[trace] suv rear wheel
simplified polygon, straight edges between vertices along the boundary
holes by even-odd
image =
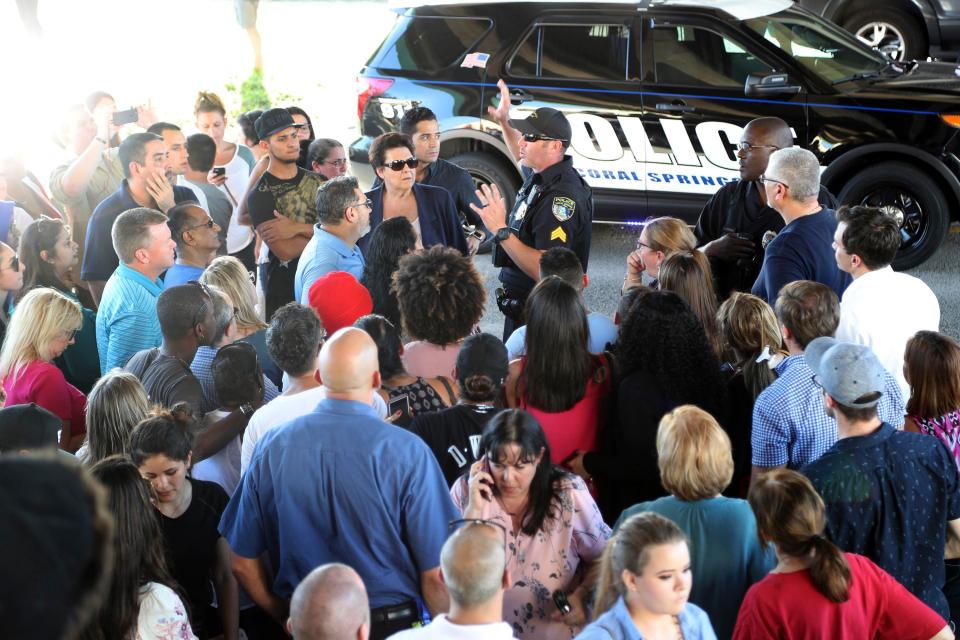
[[[839,202],[852,205],[857,204],[881,208],[897,220],[901,230],[901,245],[892,265],[898,270],[909,269],[919,265],[935,253],[945,238],[949,223],[949,215],[943,190],[926,174],[909,165],[898,162],[884,162],[857,173],[847,181],[839,195]]]
[[[909,13],[893,8],[858,10],[843,20],[843,27],[869,46],[877,48],[895,61],[926,59],[928,55],[928,45],[923,25]]]

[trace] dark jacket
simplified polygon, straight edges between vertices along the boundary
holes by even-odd
[[[464,255],[469,254],[466,241],[452,196],[446,189],[420,184],[414,184],[413,191],[417,204],[422,246],[427,247],[439,244],[457,249]],[[366,256],[367,244],[372,233],[383,220],[383,185],[366,193],[372,204],[372,210],[370,214],[371,233],[361,238],[357,245]]]

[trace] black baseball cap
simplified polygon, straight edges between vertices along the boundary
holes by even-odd
[[[58,445],[58,433],[62,426],[62,422],[60,418],[48,410],[33,403],[8,406],[0,410],[0,451],[10,451],[48,449],[55,449]]]
[[[264,140],[271,135],[289,127],[296,127],[295,123],[291,115],[286,109],[280,108],[273,108],[265,111],[259,116],[255,123],[255,130],[259,139]]]
[[[510,119],[509,124],[523,134],[533,134],[564,141],[569,142],[572,135],[570,123],[564,114],[559,110],[548,107],[541,107],[523,119]]]
[[[456,362],[458,377],[461,382],[472,376],[479,375],[485,375],[496,383],[501,384],[508,374],[508,354],[504,343],[496,337],[487,333],[480,333],[468,337],[462,344]]]

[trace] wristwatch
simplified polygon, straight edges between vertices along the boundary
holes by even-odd
[[[494,241],[497,245],[509,238],[514,231],[511,227],[505,226],[498,231],[495,235]]]
[[[254,412],[253,406],[249,403],[245,403],[240,405],[239,409],[244,416],[247,417],[251,416]]]

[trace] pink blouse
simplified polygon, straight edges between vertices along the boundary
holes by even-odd
[[[404,352],[401,359],[405,369],[410,375],[427,378],[443,376],[452,380],[455,379],[453,373],[456,366],[456,361],[461,347],[461,343],[440,346],[424,341],[414,341],[404,345]]]
[[[579,477],[572,477],[562,481],[560,495],[560,508],[556,518],[545,520],[542,529],[532,536],[513,530],[511,518],[498,499],[484,505],[480,518],[497,521],[508,530],[507,551],[507,565],[512,581],[504,596],[503,611],[504,620],[510,624],[518,638],[540,640],[569,640],[580,632],[581,628],[550,620],[556,609],[551,597],[554,590],[559,589],[571,593],[582,580],[586,566],[598,561],[607,541],[611,536],[611,530],[603,521],[596,503]],[[470,496],[466,478],[461,478],[452,487],[451,496],[462,513],[466,508]]]

